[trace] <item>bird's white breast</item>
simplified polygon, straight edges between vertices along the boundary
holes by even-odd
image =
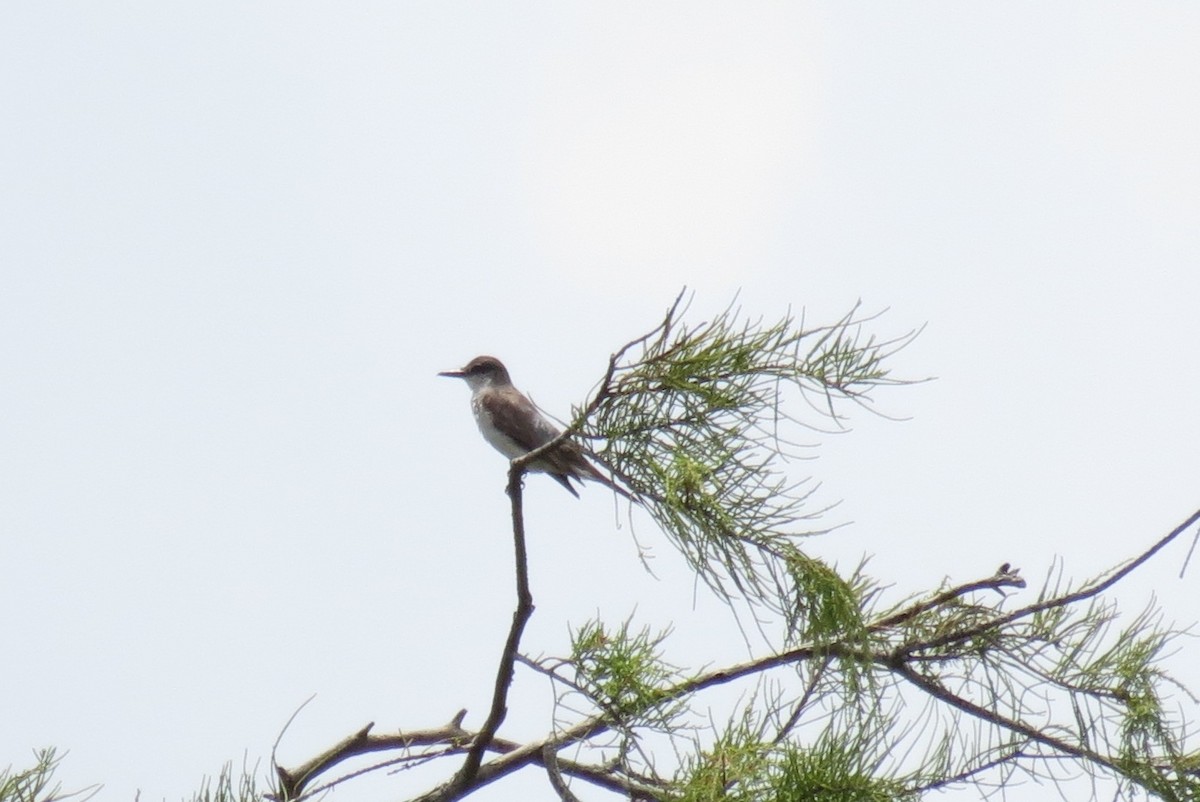
[[[513,459],[527,453],[525,449],[521,447],[495,427],[480,401],[479,394],[474,394],[471,404],[473,414],[479,429],[485,440],[508,459]]]

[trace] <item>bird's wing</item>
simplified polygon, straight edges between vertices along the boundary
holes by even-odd
[[[496,429],[526,451],[532,450],[550,441],[559,434],[559,430],[542,416],[533,404],[520,392],[515,390],[506,393],[495,392],[483,394],[478,401],[490,417]]]

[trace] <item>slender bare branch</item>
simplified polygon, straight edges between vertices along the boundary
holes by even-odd
[[[444,798],[452,799],[473,785],[485,752],[507,714],[507,699],[512,680],[521,637],[534,608],[528,580],[528,562],[523,512],[523,479],[526,466],[542,448],[513,461],[510,468],[507,491],[510,498],[514,543],[517,604],[508,636],[500,658],[490,710],[483,726],[471,745],[463,765],[448,785]]]
[[[1096,596],[1108,589],[1142,565],[1200,519],[1200,508],[1149,548],[1110,573],[1107,577],[1068,594],[1053,597],[1018,609],[1008,614],[1000,616],[973,627],[953,631],[941,637],[924,642],[917,648],[926,649],[935,649],[955,643],[966,641],[1015,621],[1049,609],[1066,607]]]
[[[1011,588],[1022,589],[1026,587],[1026,581],[1018,575],[1018,571],[1005,564],[996,574],[990,577],[961,584],[936,594],[926,600],[915,603],[893,614],[873,622],[870,627],[873,632],[896,626],[912,619],[925,612],[939,608],[951,601],[969,593],[981,590],[990,589],[1002,592],[1002,588]]]
[[[548,745],[542,750],[541,757],[542,763],[546,770],[550,784],[563,802],[580,802],[579,798],[572,792],[563,779],[558,763],[557,752],[553,747]]]
[[[285,802],[296,799],[304,793],[314,780],[342,762],[365,754],[393,750],[409,750],[415,747],[441,745],[460,745],[468,742],[473,735],[461,727],[466,710],[457,713],[448,724],[436,728],[388,734],[372,734],[374,723],[369,723],[334,746],[293,769],[286,769],[276,764],[275,770],[280,783],[279,794],[269,796]]]

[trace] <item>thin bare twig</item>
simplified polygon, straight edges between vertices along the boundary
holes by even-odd
[[[941,637],[922,642],[919,649],[935,649],[954,643],[971,639],[1015,621],[1049,609],[1068,606],[1095,596],[1102,593],[1143,564],[1200,519],[1200,510],[1196,510],[1183,522],[1149,548],[1104,579],[1072,593],[1047,599],[969,628],[948,633]]]
[[[1018,571],[1005,564],[995,575],[956,586],[935,595],[924,601],[915,603],[894,614],[883,618],[875,622],[868,628],[872,631],[879,631],[908,621],[923,613],[940,607],[956,598],[979,590],[992,589],[1002,593],[1005,587],[1021,589],[1026,587],[1026,581],[1018,575]]]
[[[580,802],[579,798],[573,794],[563,779],[558,763],[556,749],[548,744],[542,751],[541,757],[542,763],[546,770],[550,784],[563,802]]]
[[[550,443],[511,462],[507,492],[510,498],[514,541],[517,604],[509,634],[502,652],[488,717],[469,749],[463,765],[447,785],[444,798],[453,798],[472,785],[479,771],[483,756],[507,714],[507,696],[513,678],[521,637],[534,608],[528,580],[528,562],[523,513],[523,497],[522,484],[526,466],[541,452],[551,447]]]
[[[363,754],[400,749],[405,750],[418,746],[465,743],[472,735],[461,727],[466,711],[461,710],[447,724],[437,728],[382,735],[372,734],[373,722],[369,723],[334,746],[294,769],[288,770],[275,763],[275,770],[280,783],[279,793],[268,796],[283,802],[302,796],[313,781],[340,763]]]

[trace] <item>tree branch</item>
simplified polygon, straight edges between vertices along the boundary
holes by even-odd
[[[1118,775],[1138,781],[1110,758],[1095,751],[1054,736],[1024,723],[978,705],[955,694],[931,679],[920,674],[899,657],[891,666],[892,671],[935,698],[972,716],[1020,735],[1032,742],[1040,743],[1062,753],[1093,762],[1108,769]]]
[[[1026,581],[1018,575],[1019,571],[1013,569],[1006,562],[993,576],[955,586],[935,595],[924,601],[915,603],[893,614],[878,620],[870,626],[870,631],[878,631],[892,627],[910,620],[925,612],[938,608],[956,598],[978,590],[992,589],[1003,594],[1002,588],[1008,587],[1022,589],[1026,587]]]
[[[959,630],[921,643],[916,647],[923,650],[940,648],[954,643],[972,639],[1017,620],[1050,609],[1068,606],[1095,596],[1103,592],[1139,567],[1200,519],[1200,510],[1197,510],[1165,536],[1141,554],[1110,574],[1107,578],[1074,592],[1044,600],[967,629]]]
[[[465,743],[472,735],[460,726],[467,711],[461,709],[448,724],[437,728],[384,735],[372,735],[373,721],[329,749],[294,769],[288,770],[277,764],[273,766],[280,783],[279,792],[271,797],[285,802],[296,799],[304,793],[313,780],[346,760],[366,754],[397,749],[406,750],[416,746]]]
[[[573,794],[563,779],[558,763],[556,751],[552,745],[548,745],[542,750],[541,757],[542,763],[546,770],[550,784],[563,802],[580,802],[579,798]]]
[[[507,714],[507,696],[512,681],[522,633],[534,609],[528,578],[528,564],[523,512],[523,498],[522,485],[526,464],[536,457],[537,449],[511,462],[507,491],[511,502],[514,543],[517,603],[509,633],[501,657],[494,688],[491,708],[483,726],[471,745],[463,765],[447,785],[443,799],[454,798],[473,785],[480,768],[483,756]]]
[[[278,792],[264,795],[270,802],[291,802],[325,790],[345,780],[346,775],[324,785],[313,787],[314,781],[341,763],[367,754],[397,750],[406,751],[419,746],[449,746],[451,750],[430,754],[414,755],[413,759],[429,759],[464,750],[466,744],[478,741],[479,735],[460,727],[466,711],[460,711],[452,721],[442,727],[383,735],[370,734],[373,724],[369,724],[320,755],[291,771],[276,765],[275,770],[282,784]],[[560,773],[581,779],[599,787],[639,799],[656,798],[651,787],[633,779],[619,775],[609,767],[598,767],[556,757],[555,761]],[[522,749],[527,757],[509,770],[532,764],[544,764],[544,753],[531,753],[518,742],[492,737],[488,749],[504,756]],[[542,748],[557,751],[562,743],[545,741]],[[448,791],[448,786],[425,798],[442,798]],[[366,771],[393,764],[393,761],[370,768]],[[460,795],[465,795],[470,789],[465,789]]]

